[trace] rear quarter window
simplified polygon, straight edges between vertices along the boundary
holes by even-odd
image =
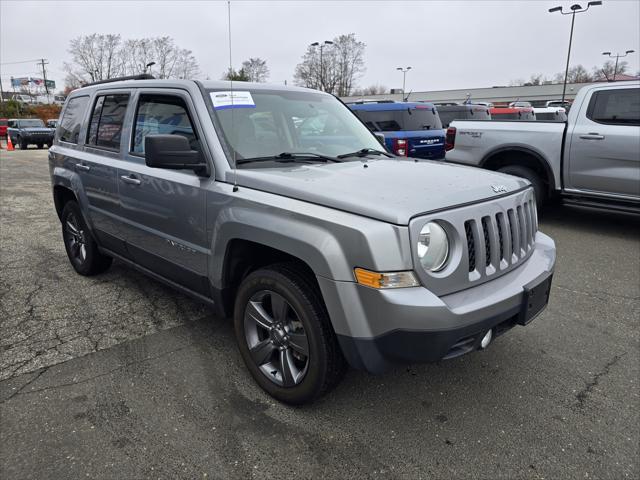
[[[617,125],[640,126],[640,88],[630,88],[628,89],[615,89],[595,92],[590,101],[587,112],[587,118],[595,122],[604,124]]]
[[[58,131],[58,140],[60,141],[77,144],[84,116],[89,98],[88,96],[81,96],[70,99],[65,108],[60,123]]]

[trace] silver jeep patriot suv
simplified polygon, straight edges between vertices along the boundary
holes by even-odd
[[[233,317],[240,352],[256,383],[278,400],[293,404],[309,402],[336,386],[347,366],[378,373],[391,364],[441,360],[487,347],[494,338],[516,325],[526,325],[547,305],[555,259],[554,242],[538,230],[534,193],[527,180],[490,171],[390,155],[362,122],[337,98],[317,91],[264,84],[130,79],[89,85],[68,95],[49,157],[54,200],[68,257],[74,269],[81,275],[96,275],[108,268],[114,258],[214,307],[219,316]]]

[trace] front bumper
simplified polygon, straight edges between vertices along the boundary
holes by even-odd
[[[343,352],[350,364],[355,368],[377,373],[394,364],[436,361],[445,358],[451,358],[477,349],[482,337],[491,328],[496,336],[516,325],[522,308],[524,287],[549,276],[553,271],[555,263],[555,245],[551,238],[539,232],[536,235],[535,247],[529,259],[513,270],[489,282],[458,292],[440,297],[422,287],[400,289],[376,290],[350,282],[337,282],[318,276],[318,281]]]

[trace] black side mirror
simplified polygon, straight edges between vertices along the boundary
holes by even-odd
[[[165,134],[155,134],[145,136],[145,159],[146,165],[153,168],[176,169],[185,169],[192,170],[199,175],[208,175],[208,167],[200,152],[191,150],[188,139],[181,135]]]
[[[374,133],[374,134],[380,144],[384,147],[386,147],[385,142],[385,138],[384,134],[377,132]]]

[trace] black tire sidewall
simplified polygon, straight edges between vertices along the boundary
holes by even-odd
[[[499,172],[519,177],[524,178],[530,182],[535,192],[537,206],[540,207],[545,203],[547,196],[544,183],[537,173],[529,168],[516,165],[499,168]]]
[[[261,388],[275,398],[285,403],[297,405],[309,402],[321,394],[328,371],[327,351],[324,347],[323,330],[318,322],[327,321],[323,316],[323,308],[318,303],[313,294],[302,291],[283,273],[268,268],[251,273],[241,285],[237,294],[234,311],[234,323],[236,336],[241,355],[250,372]],[[296,312],[305,329],[309,345],[309,363],[306,374],[301,383],[293,387],[282,387],[274,383],[265,376],[251,358],[245,337],[244,324],[244,315],[248,301],[256,293],[262,290],[270,290],[283,296]]]
[[[69,260],[76,272],[82,275],[92,275],[101,269],[100,264],[102,260],[96,244],[89,230],[86,222],[78,205],[75,201],[70,201],[65,204],[61,217],[63,241]],[[86,256],[85,260],[81,262],[74,258],[70,250],[65,230],[67,218],[71,213],[75,216],[85,234],[85,240]]]

